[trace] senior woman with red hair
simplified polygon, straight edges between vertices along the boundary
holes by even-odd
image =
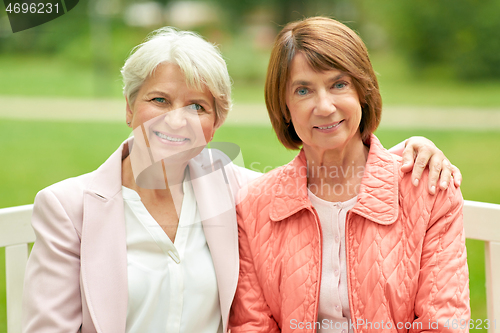
[[[231,332],[366,332],[374,330],[387,332],[428,331],[465,331],[470,317],[468,275],[462,216],[463,200],[459,189],[452,185],[431,195],[423,185],[430,175],[426,170],[419,185],[412,184],[412,175],[401,172],[402,159],[385,150],[374,133],[381,119],[382,103],[377,81],[364,43],[350,28],[330,18],[315,17],[288,24],[277,37],[272,53],[266,81],[266,102],[272,124],[280,142],[289,149],[302,149],[296,158],[286,165],[272,171],[249,184],[246,196],[237,208],[240,248],[240,275],[230,321]]]

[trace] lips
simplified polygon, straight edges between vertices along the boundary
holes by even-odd
[[[320,126],[314,126],[314,128],[317,128],[321,130],[327,130],[335,128],[339,126],[345,120],[341,120],[341,121],[335,123],[327,124]]]
[[[163,132],[154,131],[153,132],[158,138],[174,143],[181,143],[191,140],[188,138],[176,135],[161,133]]]

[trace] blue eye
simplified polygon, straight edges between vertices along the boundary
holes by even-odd
[[[298,88],[300,89],[296,89],[298,90],[296,91],[298,95],[306,95],[308,93],[308,89],[306,88]]]
[[[159,103],[165,103],[166,99],[165,101],[165,98],[157,97],[155,98],[154,98],[151,100]]]
[[[205,109],[199,104],[195,103],[188,106],[191,109],[199,112],[200,111],[204,111]]]
[[[347,86],[347,82],[341,81],[343,82],[338,82],[334,84],[334,88],[339,89],[341,89]]]

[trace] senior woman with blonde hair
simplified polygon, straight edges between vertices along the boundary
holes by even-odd
[[[39,192],[35,200],[32,224],[37,237],[27,265],[23,301],[23,332],[30,332],[198,332],[205,333],[226,332],[229,314],[238,278],[238,240],[235,207],[235,196],[241,186],[259,174],[231,164],[230,159],[219,151],[204,148],[224,120],[231,106],[231,85],[225,62],[216,48],[194,33],[164,28],[153,33],[127,60],[122,70],[126,103],[126,122],[135,135],[126,141],[96,171],[57,183]],[[441,158],[430,161],[441,168],[442,153],[426,141],[416,139],[409,149],[413,151],[416,145]],[[451,170],[447,168],[442,175],[449,178]]]
[[[125,141],[109,159],[94,172],[60,182],[39,192],[35,200],[32,222],[37,238],[29,259],[25,279],[23,331],[28,332],[188,332],[226,332],[229,311],[237,281],[238,263],[237,230],[233,193],[257,173],[232,165],[226,156],[203,148],[226,117],[231,105],[231,85],[225,62],[215,47],[193,33],[164,28],[152,34],[127,60],[122,70],[126,103],[126,123],[133,129],[134,137]]]
[[[382,104],[376,77],[363,42],[350,28],[330,18],[315,17],[288,24],[278,35],[273,48],[266,81],[266,102],[273,127],[281,143],[289,149],[302,149],[297,157],[288,164],[270,172],[248,185],[248,191],[237,207],[240,247],[240,276],[230,319],[231,332],[371,332],[466,331],[470,317],[468,275],[462,217],[463,200],[459,189],[452,185],[434,194],[429,194],[422,183],[415,187],[410,175],[401,172],[402,159],[384,149],[374,134],[381,118]],[[422,180],[429,178],[429,172],[425,170]]]

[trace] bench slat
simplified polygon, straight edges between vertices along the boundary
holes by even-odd
[[[0,209],[0,247],[5,247],[9,245],[31,243],[35,241],[35,235],[31,225],[31,218],[33,205],[12,207]]]
[[[19,244],[15,245],[5,247],[6,280],[7,302],[7,333],[21,332],[22,295],[26,263],[28,258],[28,244]]]

